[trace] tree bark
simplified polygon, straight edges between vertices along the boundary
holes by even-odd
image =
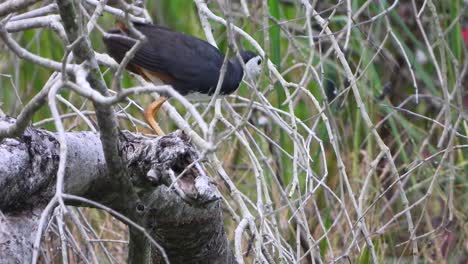
[[[221,206],[216,187],[198,163],[191,164],[198,159],[198,152],[191,144],[189,138],[182,132],[178,131],[165,137],[151,138],[126,132],[120,133],[121,147],[119,151],[130,178],[142,204],[138,205],[144,228],[164,249],[171,263],[235,263],[224,229]],[[55,181],[59,159],[59,145],[56,134],[40,129],[28,128],[20,137],[3,139],[0,143],[0,211],[0,258],[8,263],[13,262],[29,262],[31,257],[32,244],[37,226],[37,219],[40,212],[55,193]],[[123,194],[117,189],[111,188],[113,177],[108,173],[99,135],[91,132],[70,132],[65,134],[68,148],[64,193],[76,195],[93,200],[113,209],[122,208],[117,197]],[[155,248],[149,250],[147,246],[140,252],[130,252],[130,255],[146,252],[152,255],[153,263],[162,263],[162,259]],[[0,121],[0,126],[13,123],[14,119],[6,118]],[[173,179],[185,170],[187,170],[170,189]],[[138,230],[131,230],[132,235],[143,236]],[[79,206],[87,205],[74,203]],[[146,244],[144,239],[139,240]]]

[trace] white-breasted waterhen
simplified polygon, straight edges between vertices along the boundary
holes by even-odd
[[[216,48],[207,42],[197,38],[156,25],[143,23],[134,23],[134,28],[146,36],[146,41],[135,54],[128,64],[127,69],[156,84],[163,82],[172,86],[176,91],[190,99],[200,100],[209,99],[215,92],[224,58],[223,54]],[[109,53],[116,61],[121,62],[127,52],[135,45],[136,41],[128,36],[128,30],[122,23],[118,23],[118,29],[114,29],[105,34],[103,39]],[[229,59],[219,95],[223,96],[233,93],[238,87],[244,76],[244,71],[241,63],[236,55]],[[148,106],[144,112],[145,119],[158,135],[164,135],[154,117],[163,103],[168,99],[168,95],[163,94],[160,98]],[[262,58],[251,51],[241,51],[240,55],[245,65],[246,73],[252,76],[260,74]]]

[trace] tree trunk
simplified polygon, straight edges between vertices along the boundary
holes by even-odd
[[[121,133],[121,148],[119,153],[122,157],[132,183],[142,203],[136,209],[141,212],[143,227],[159,245],[163,247],[171,263],[235,263],[234,259],[225,234],[220,200],[215,186],[200,164],[192,164],[198,157],[198,153],[184,133],[178,131],[167,136],[155,138],[151,138],[126,132]],[[44,130],[28,128],[22,135],[16,138],[7,138],[0,142],[0,206],[0,258],[7,263],[14,262],[24,263],[30,261],[33,243],[40,213],[55,193],[55,182],[59,159],[59,145],[56,134]],[[91,132],[71,132],[65,134],[68,148],[64,187],[64,193],[71,194],[92,200],[117,210],[124,207],[115,203],[116,197],[122,194],[112,182],[113,177],[108,175],[99,135]],[[139,230],[130,227],[131,234],[142,248],[129,254],[152,254],[153,263],[163,263],[161,256],[155,248],[148,248],[150,244]],[[0,126],[10,124],[15,120],[9,118],[0,121]],[[187,170],[170,189],[173,179],[185,170]],[[83,206],[90,206],[74,201],[72,205]]]

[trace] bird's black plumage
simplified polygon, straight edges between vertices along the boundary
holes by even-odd
[[[134,23],[135,28],[146,36],[147,40],[135,54],[128,66],[129,69],[135,71],[136,66],[157,74],[166,76],[164,82],[173,86],[175,90],[184,95],[197,92],[202,94],[213,95],[220,75],[220,69],[223,63],[224,55],[217,49],[207,42],[192,36],[170,30],[166,28],[152,24]],[[127,36],[126,32],[117,29],[109,31],[104,37],[104,42],[110,55],[115,59],[120,62],[123,58],[128,50],[135,44],[135,40]],[[225,95],[234,92],[238,87],[243,77],[243,70],[241,64],[237,58],[233,57],[229,61],[220,94]],[[253,52],[249,51],[241,51],[240,54],[245,63],[258,55]]]

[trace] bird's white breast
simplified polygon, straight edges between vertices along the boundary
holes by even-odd
[[[210,95],[197,92],[193,92],[186,95],[184,96],[190,101],[199,101],[197,102],[204,101],[210,101],[212,97]],[[218,95],[217,98],[222,98],[225,96],[221,95]]]

